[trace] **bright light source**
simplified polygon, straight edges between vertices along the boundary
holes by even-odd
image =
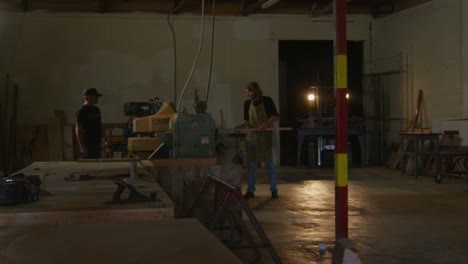
[[[314,101],[315,99],[315,95],[311,93],[307,95],[309,96],[307,97],[309,101]]]
[[[346,93],[346,99],[349,99],[349,93]]]

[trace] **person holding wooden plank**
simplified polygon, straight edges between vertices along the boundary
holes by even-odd
[[[248,185],[247,192],[243,195],[246,199],[255,197],[255,190],[257,162],[265,162],[270,183],[271,199],[279,198],[278,195],[276,173],[273,161],[273,146],[272,131],[263,131],[272,126],[278,119],[278,113],[275,105],[271,97],[264,96],[262,91],[257,82],[251,82],[246,85],[246,93],[249,98],[244,103],[244,120],[237,128],[257,128],[261,131],[249,132],[247,139],[247,167]]]
[[[80,147],[80,158],[89,159],[97,159],[101,158],[101,139],[102,135],[101,122],[101,114],[100,110],[96,105],[102,95],[94,88],[89,88],[84,91],[84,104],[76,113],[76,128],[75,130],[78,143]]]

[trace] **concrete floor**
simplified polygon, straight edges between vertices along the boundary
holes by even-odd
[[[417,178],[410,176],[400,176],[399,171],[380,167],[349,169],[349,238],[355,242],[358,255],[363,263],[377,263],[382,264],[399,263],[468,263],[468,188],[464,180],[447,180],[440,184],[436,184],[432,177],[424,176]],[[325,243],[328,251],[333,248],[335,239],[334,204],[334,169],[303,169],[280,167],[277,171],[279,182],[279,199],[271,201],[268,182],[265,171],[260,168],[256,197],[250,200],[249,204],[273,245],[284,263],[332,263],[330,250],[322,259],[318,258],[318,243]],[[268,253],[264,251],[261,263],[272,263]],[[243,190],[247,189],[244,182]]]

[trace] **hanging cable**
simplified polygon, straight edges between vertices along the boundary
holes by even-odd
[[[215,0],[213,0],[212,3],[212,33],[211,42],[210,61],[209,71],[208,84],[207,91],[205,101],[207,104],[209,95],[211,82],[212,73],[213,57],[214,46],[215,26],[215,15],[216,17],[215,8]]]
[[[172,35],[173,44],[173,48],[174,52],[173,51],[174,63],[174,77],[173,75],[174,81],[174,102],[176,102],[177,98],[177,62],[176,43],[176,36],[175,31],[173,25],[171,21],[171,16],[181,8],[185,1],[186,0],[182,0],[175,8],[170,11],[167,17],[167,21],[171,31]]]
[[[205,4],[205,0],[202,0],[202,9],[201,14],[202,12],[201,19],[201,34],[200,39],[199,46],[195,60],[192,66],[192,68],[188,78],[181,93],[179,101],[177,105],[177,109],[180,113],[180,109],[181,103],[187,87],[190,81],[197,63],[200,55],[203,42],[204,28],[204,20]]]

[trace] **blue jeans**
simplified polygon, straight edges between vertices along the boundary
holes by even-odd
[[[250,162],[248,165],[247,173],[248,181],[248,186],[247,191],[252,193],[256,190],[255,186],[256,180],[256,172],[257,166],[256,162]],[[266,162],[267,174],[269,178],[270,186],[270,191],[273,192],[277,192],[277,183],[276,174],[273,162],[271,160],[270,162]]]

